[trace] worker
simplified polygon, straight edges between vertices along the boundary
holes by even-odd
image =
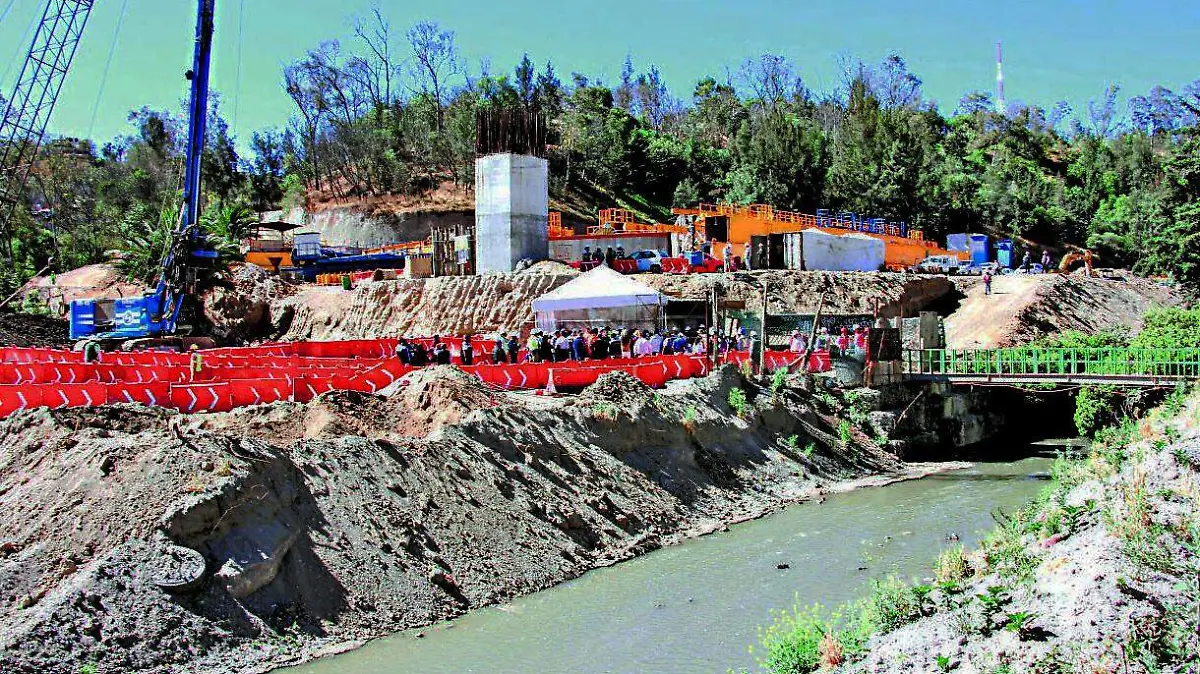
[[[655,355],[660,355],[663,351],[663,337],[660,333],[656,332],[649,337],[651,353]]]
[[[1031,257],[1030,253],[1027,249],[1023,255],[1020,267],[1021,271],[1030,272]]]
[[[527,355],[528,360],[535,363],[541,361],[541,330],[534,330],[530,335],[526,343]]]
[[[429,355],[424,345],[420,342],[415,340],[410,344],[411,352],[411,365],[417,367],[423,367],[427,365],[429,361]]]
[[[411,349],[406,338],[401,338],[397,344],[396,353],[397,357],[402,365],[408,366],[412,364]]]
[[[605,330],[600,330],[590,345],[590,354],[592,359],[606,359],[609,355],[609,339]]]
[[[439,342],[434,348],[434,362],[439,365],[449,365],[451,362],[451,354],[449,349],[444,342]]]
[[[622,245],[618,245],[616,249],[616,259],[626,259],[626,254]]]
[[[498,335],[495,340],[494,348],[492,354],[492,360],[494,364],[503,364],[507,362],[504,335]]]
[[[99,342],[93,340],[89,340],[84,343],[83,350],[84,362],[89,363],[100,362],[101,352]]]
[[[1048,272],[1051,268],[1051,256],[1049,250],[1043,250],[1041,261],[1042,269],[1044,273]]]
[[[507,348],[508,362],[512,364],[519,364],[519,357],[520,347],[516,333],[509,335],[506,345]]]
[[[794,330],[791,334],[789,341],[789,351],[794,354],[803,353],[806,349],[806,341],[799,330]]]
[[[587,359],[588,354],[585,336],[581,330],[577,330],[572,332],[571,347],[571,359],[575,361],[583,361]]]
[[[592,260],[591,247],[589,246],[585,246],[582,253],[581,260],[584,262],[588,262]]]
[[[616,251],[611,246],[606,249],[605,254],[605,264],[611,268],[616,258]]]
[[[731,243],[727,242],[723,249],[723,257],[724,271],[729,272],[736,270],[736,263],[733,259],[733,248]]]
[[[194,381],[201,372],[203,367],[202,355],[196,344],[192,344],[189,349],[190,353],[190,371],[191,379]]]
[[[766,269],[768,266],[768,256],[765,244],[760,242],[757,249],[757,257],[755,260],[755,267],[759,269]]]
[[[460,361],[463,366],[471,366],[473,363],[473,346],[471,340],[471,335],[468,335],[463,338],[462,346],[460,352]]]
[[[990,267],[984,270],[982,275],[985,291],[985,296],[990,296],[992,292],[992,281],[993,277]]]
[[[747,241],[744,246],[742,263],[747,271],[752,271],[754,267],[752,264],[752,246],[751,242]]]
[[[603,263],[605,259],[604,253],[598,246],[593,253],[593,261],[599,263]]]

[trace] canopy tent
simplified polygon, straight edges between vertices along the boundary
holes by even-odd
[[[660,329],[667,298],[653,288],[602,265],[532,301],[538,328],[551,330],[561,327],[600,326],[645,327]]]

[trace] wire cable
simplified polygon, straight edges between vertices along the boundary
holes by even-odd
[[[236,136],[238,129],[238,117],[240,105],[240,92],[242,77],[242,58],[243,42],[244,14],[245,0],[239,0],[238,24],[236,62],[236,68],[234,98],[234,106],[232,118],[232,134]]]
[[[20,39],[17,41],[15,49],[8,61],[3,74],[0,78],[0,86],[4,86],[8,81],[13,72],[13,68],[19,64],[23,64],[27,59],[33,34],[40,21],[42,15],[42,11],[35,11],[31,17]],[[12,86],[14,89],[17,83],[13,82]]]
[[[99,110],[114,57],[120,34],[127,11],[128,0],[122,0],[122,2],[112,38],[110,42],[110,47],[100,79],[99,88],[94,103],[87,134],[87,139],[92,139]]]
[[[9,0],[8,2],[2,11],[0,11],[0,23],[2,23],[7,17],[11,11],[14,4],[16,0]]]

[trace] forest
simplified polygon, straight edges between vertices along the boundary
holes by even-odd
[[[967,91],[953,107],[925,97],[922,80],[896,52],[875,64],[838,54],[839,82],[830,91],[814,91],[800,78],[801,65],[774,54],[756,55],[695,83],[668,86],[657,67],[627,57],[615,82],[526,57],[509,70],[465,62],[452,30],[430,21],[398,30],[378,11],[354,18],[352,34],[322,42],[282,69],[281,84],[294,105],[279,127],[254,132],[247,143],[234,142],[217,96],[212,101],[203,175],[208,225],[230,241],[245,234],[255,211],[379,195],[418,195],[448,184],[467,191],[473,179],[475,117],[480,109],[523,108],[545,115],[551,130],[551,193],[592,195],[597,207],[624,205],[649,218],[666,219],[672,206],[701,202],[766,203],[787,210],[835,209],[906,222],[940,239],[949,232],[980,231],[1023,238],[1047,247],[1086,246],[1097,253],[1103,266],[1127,266],[1143,274],[1169,276],[1195,289],[1200,279],[1200,80],[1171,89],[1163,85],[1126,99],[1114,83],[1079,111],[1063,100],[1045,106],[1011,101],[1001,112],[989,92]],[[104,259],[115,249],[130,252],[125,268],[133,276],[146,274],[178,212],[185,125],[178,111],[142,108],[129,113],[130,134],[110,141],[58,138],[47,140],[27,189],[30,209],[20,212],[9,240],[14,262],[0,273],[0,290],[11,289],[48,264],[63,270]]]

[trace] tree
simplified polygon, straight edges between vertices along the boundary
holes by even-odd
[[[791,62],[785,56],[773,54],[764,54],[756,58],[748,59],[743,62],[739,70],[740,82],[754,94],[751,103],[770,112],[777,112],[785,102],[792,100],[807,100],[808,92]]]
[[[448,100],[451,78],[463,72],[455,42],[455,34],[451,31],[444,30],[435,22],[424,21],[418,23],[409,30],[407,36],[412,49],[413,67],[413,76],[417,84],[416,90],[423,96],[431,100],[436,108],[436,128],[440,134],[444,127],[444,111]]]
[[[614,92],[614,104],[618,107],[632,114],[634,113],[634,67],[631,54],[627,53],[622,69],[620,77],[620,84]]]

